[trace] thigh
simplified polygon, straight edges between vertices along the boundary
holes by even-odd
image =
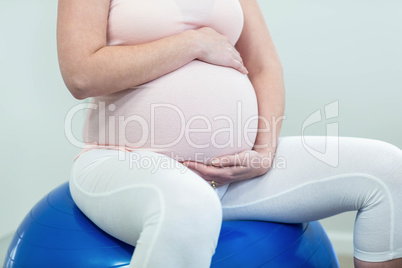
[[[397,193],[401,191],[400,180],[402,172],[401,150],[393,145],[382,141],[370,139],[350,137],[300,136],[279,137],[276,157],[272,168],[264,175],[248,180],[232,183],[221,200],[224,220],[247,219],[264,220],[286,222],[302,222],[320,219],[346,211],[359,209],[379,190],[389,193],[389,207],[392,197],[401,199]]]
[[[159,225],[163,218],[165,226],[170,219],[181,218],[183,214],[190,215],[199,208],[206,206],[219,207],[213,211],[220,214],[220,204],[218,197],[212,187],[198,175],[183,165],[173,159],[158,153],[147,151],[126,152],[119,156],[117,152],[102,149],[85,152],[75,162],[71,173],[70,188],[73,199],[82,212],[104,231],[125,242],[135,246],[145,226]],[[218,222],[222,217],[215,217]]]

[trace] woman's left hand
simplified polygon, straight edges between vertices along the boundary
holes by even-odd
[[[269,170],[272,164],[272,161],[275,154],[274,152],[268,153],[264,153],[253,150],[246,150],[233,155],[228,155],[216,157],[212,160],[212,165],[206,165],[202,163],[193,161],[185,161],[182,163],[211,184],[211,180],[215,182],[215,188],[232,182],[250,179],[265,174]],[[214,159],[219,160],[219,164],[214,162]]]

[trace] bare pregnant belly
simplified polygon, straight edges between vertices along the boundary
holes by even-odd
[[[179,161],[192,160],[209,164],[213,157],[236,153],[253,147],[256,137],[258,122],[258,111],[257,100],[254,89],[247,76],[234,69],[210,64],[198,60],[194,60],[181,68],[145,84],[109,95],[92,98],[84,126],[84,142],[92,144],[125,146],[130,149],[150,150],[167,155]]]

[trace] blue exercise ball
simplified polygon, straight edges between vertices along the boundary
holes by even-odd
[[[107,234],[91,222],[78,208],[72,199],[69,188],[68,183],[64,183],[52,191],[37,203],[26,216],[18,228],[9,246],[4,264],[4,268],[56,268],[128,267],[135,248]],[[216,251],[212,259],[211,268],[217,268],[292,267],[340,267],[331,243],[319,222],[314,222],[298,224],[287,224],[258,221],[223,221]]]

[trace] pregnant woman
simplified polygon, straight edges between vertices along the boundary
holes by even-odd
[[[279,137],[284,107],[284,89],[281,65],[271,38],[256,0],[59,0],[58,11],[57,38],[60,69],[66,85],[73,96],[80,100],[90,98],[83,130],[85,148],[75,157],[70,180],[71,194],[78,207],[97,225],[111,235],[136,247],[129,267],[138,268],[208,268],[216,248],[222,220],[260,220],[295,223],[317,220],[347,211],[357,210],[354,237],[355,267],[402,267],[402,152],[396,146],[381,141],[361,138],[339,137],[339,164],[334,167],[311,155],[303,146],[301,136]],[[318,146],[338,141],[338,137],[310,136],[310,146]],[[284,168],[275,168],[275,160],[284,159]]]

